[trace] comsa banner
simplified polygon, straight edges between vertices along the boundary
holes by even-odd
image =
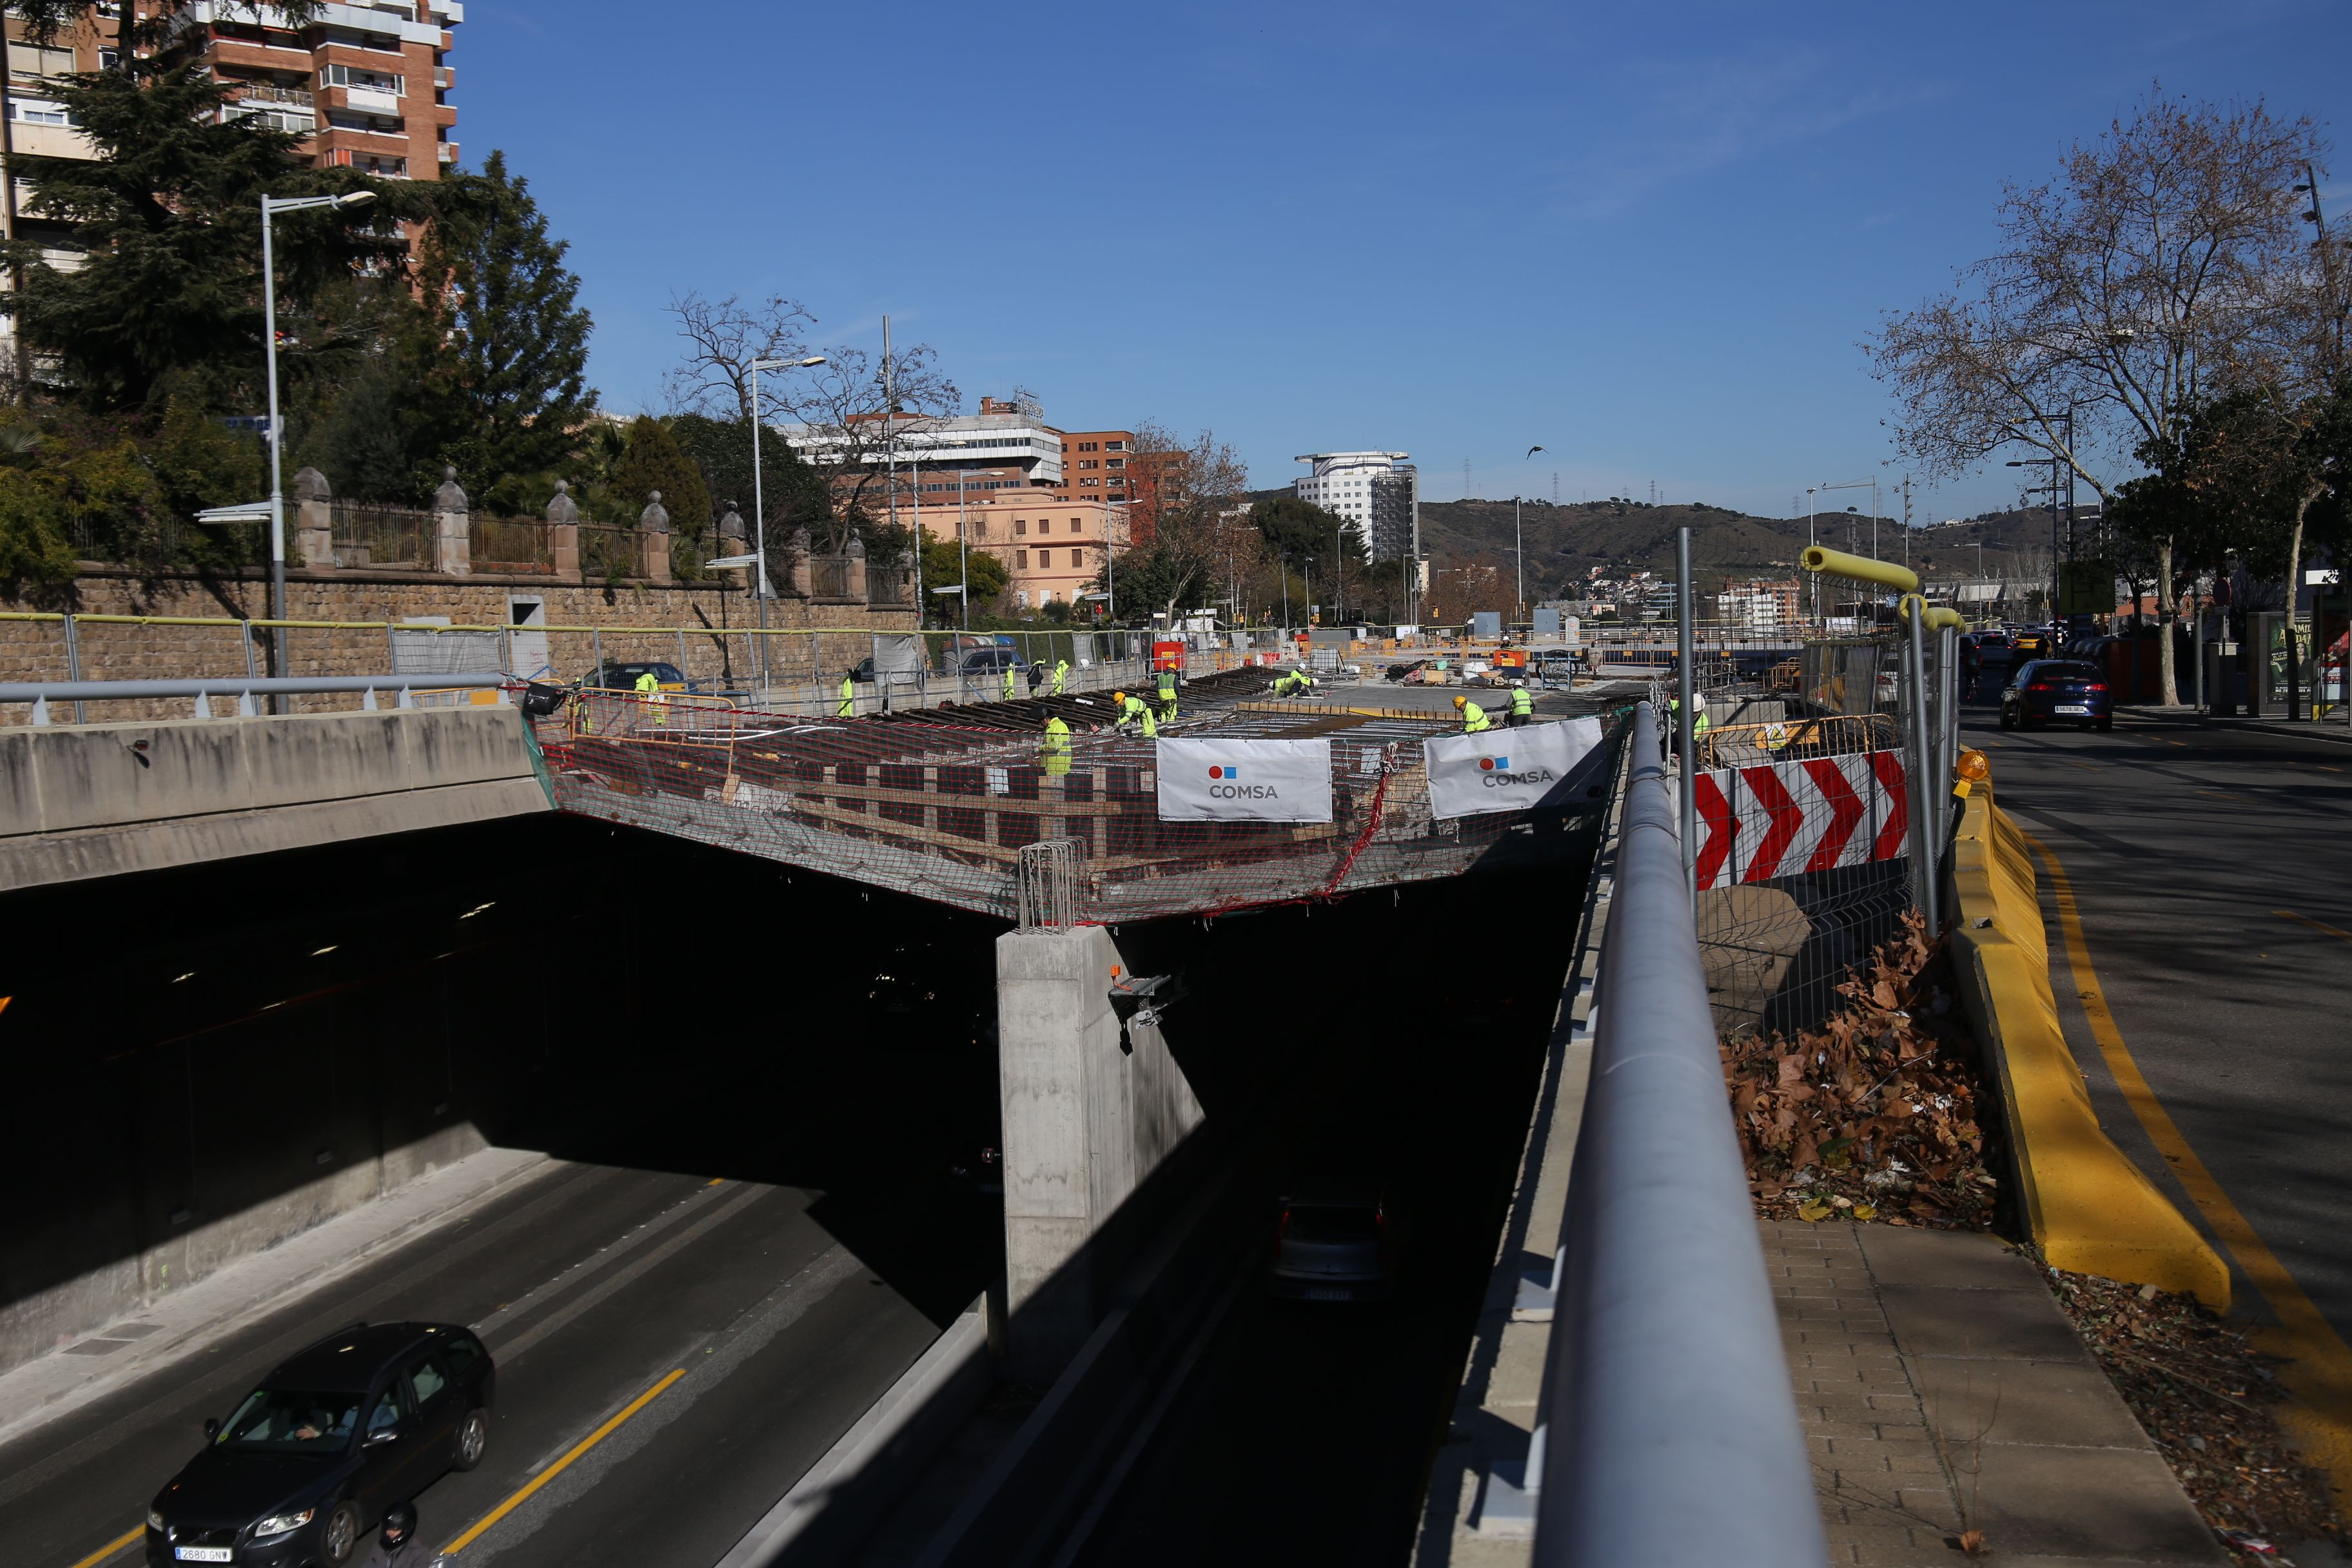
[[[1159,816],[1162,821],[1328,823],[1334,818],[1331,746],[1328,741],[1162,739],[1157,742],[1157,798]]]
[[[1588,717],[1431,740],[1424,744],[1432,816],[1441,819],[1522,809],[1540,805],[1601,744],[1602,730],[1598,717]]]

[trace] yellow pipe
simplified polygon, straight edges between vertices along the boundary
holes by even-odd
[[[1911,606],[1916,604],[1921,606],[1923,631],[1936,631],[1948,627],[1958,629],[1965,627],[1965,618],[1958,612],[1946,606],[1929,605],[1916,594],[1907,594],[1898,602],[1897,614],[1906,617],[1911,614]]]
[[[1800,557],[1800,565],[1807,572],[1874,584],[1905,594],[1917,593],[1920,581],[1915,573],[1897,564],[1875,561],[1815,545],[1808,547]]]

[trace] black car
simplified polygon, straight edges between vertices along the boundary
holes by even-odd
[[[414,1497],[449,1469],[472,1469],[485,1454],[496,1371],[480,1341],[458,1324],[355,1324],[294,1354],[242,1401],[226,1420],[205,1420],[206,1446],[156,1495],[146,1520],[145,1557],[154,1568],[200,1563],[294,1568],[341,1568],[394,1504]]]
[[[672,664],[657,661],[644,662],[607,662],[582,678],[580,684],[583,689],[625,691],[636,691],[640,678],[651,674],[660,690],[681,691],[692,689],[685,675]]]
[[[2096,665],[2077,660],[2039,659],[2022,665],[2001,695],[2000,722],[2001,729],[2031,729],[2042,722],[2070,722],[2105,731],[2113,728],[2113,695],[2109,685]]]

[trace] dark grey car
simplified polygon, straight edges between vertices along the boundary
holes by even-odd
[[[1352,1195],[1285,1197],[1277,1225],[1268,1289],[1277,1297],[1311,1300],[1355,1301],[1384,1300],[1393,1293],[1398,1269],[1397,1244],[1384,1202],[1378,1196]]]

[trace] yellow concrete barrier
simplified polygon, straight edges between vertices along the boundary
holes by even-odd
[[[2047,1260],[2056,1268],[2193,1293],[2219,1311],[2231,1298],[2228,1268],[2190,1224],[2103,1131],[2057,1017],[2033,868],[2021,833],[1998,809],[1987,784],[1978,784],[1965,802],[1951,856],[1954,961],[1962,1001],[1998,1079],[2013,1149],[2022,1217]]]

